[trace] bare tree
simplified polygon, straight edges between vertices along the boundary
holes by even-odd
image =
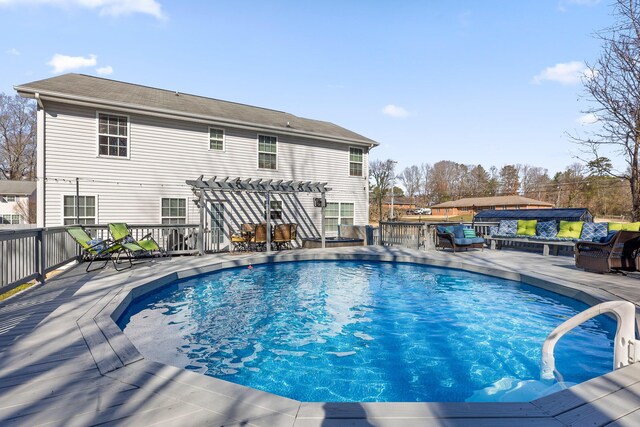
[[[382,221],[382,200],[391,188],[394,175],[395,162],[390,159],[385,160],[374,160],[370,162],[369,169],[370,179],[373,179],[373,189],[374,197],[377,203],[378,209],[378,220]]]
[[[31,224],[35,224],[37,220],[36,198],[30,197],[25,200],[21,200],[16,204],[14,208],[14,212],[19,215],[29,223]]]
[[[560,187],[556,201],[557,207],[576,207],[587,205],[588,195],[586,189],[588,183],[584,176],[585,166],[579,163],[575,163],[566,167],[565,171],[557,173],[554,178],[556,185]]]
[[[551,180],[548,174],[548,170],[545,168],[528,165],[518,165],[521,173],[521,185],[524,196],[537,199],[538,200],[542,200],[546,193],[550,185]]]
[[[422,189],[421,187],[420,193],[423,198],[423,204],[428,205],[432,203],[432,195],[430,190],[431,186],[431,182],[433,173],[433,168],[430,164],[426,163],[422,163],[420,167],[421,179]]]
[[[591,131],[584,137],[573,137],[576,141],[584,146],[592,159],[593,165],[600,165],[600,172],[626,180],[630,187],[632,206],[631,214],[634,221],[640,220],[640,163],[640,60],[640,0],[615,0],[614,7],[615,24],[596,35],[603,43],[601,56],[594,64],[589,66],[588,74],[583,78],[586,93],[593,105],[584,112],[593,115],[597,120],[597,130]],[[624,171],[615,171],[608,160],[600,155],[601,150],[612,150],[622,156],[627,166]]]
[[[0,92],[0,172],[3,178],[12,180],[31,179],[35,178],[36,146],[36,108],[34,102],[19,96],[10,97]]]
[[[422,178],[420,169],[417,165],[413,165],[404,169],[398,176],[399,180],[404,186],[406,190],[406,195],[413,199],[417,195],[420,190],[421,186],[421,178]]]

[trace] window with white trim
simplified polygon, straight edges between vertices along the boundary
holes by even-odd
[[[258,168],[263,169],[277,169],[277,137],[261,135],[258,135]]]
[[[128,135],[129,131],[128,126],[128,117],[109,114],[98,113],[98,120],[99,124],[98,129],[98,151],[100,156],[121,157],[128,158]]]
[[[5,202],[16,202],[16,196],[14,195],[4,195],[6,196],[1,196],[2,201]]]
[[[210,150],[215,150],[224,151],[224,130],[220,129],[213,128],[209,128],[209,146]]]
[[[337,233],[339,221],[339,214],[340,210],[339,203],[331,202],[327,202],[325,210],[325,232],[330,233],[335,232]]]
[[[362,148],[350,147],[349,152],[349,175],[352,176],[359,176],[359,177],[363,176],[363,160],[364,156],[363,155],[364,151]]]
[[[182,198],[161,198],[161,224],[186,224],[186,199]]]
[[[347,225],[354,225],[354,203],[340,203],[340,224]]]
[[[273,220],[277,220],[282,219],[282,201],[276,200],[271,200],[270,203],[270,219]]]
[[[79,196],[77,206],[77,214],[76,211],[76,195],[65,195],[63,198],[63,219],[64,225],[81,224],[96,224],[96,196]]]
[[[5,224],[20,224],[21,217],[17,214],[2,214],[0,223]]]
[[[337,233],[339,224],[346,225],[354,225],[354,203],[349,203],[327,202],[325,212],[325,232],[330,233]]]

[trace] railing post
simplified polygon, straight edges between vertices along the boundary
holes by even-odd
[[[200,223],[198,231],[198,252],[201,257],[205,254],[204,238],[205,234],[204,227],[205,229],[205,211],[204,190],[200,190],[198,205],[199,209]]]
[[[380,245],[384,246],[383,237],[383,225],[381,221],[379,224],[379,244]]]
[[[43,284],[45,283],[46,265],[46,248],[44,232],[44,228],[40,228],[36,235],[35,243],[36,265],[37,279]]]

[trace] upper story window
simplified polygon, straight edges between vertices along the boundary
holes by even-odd
[[[16,200],[16,196],[11,196],[8,195],[4,196],[0,196],[0,200],[4,202],[15,202]]]
[[[363,157],[364,152],[362,148],[350,147],[349,152],[349,176],[363,176]]]
[[[263,169],[277,169],[277,138],[272,136],[258,135],[258,168]]]
[[[79,224],[96,224],[96,196],[79,196],[77,204],[75,195],[65,195],[63,198],[63,205],[64,225]]]
[[[129,136],[129,120],[127,116],[121,116],[115,115],[98,113],[98,120],[99,121],[98,134],[99,156],[106,156],[128,158],[129,152],[128,148]]]
[[[161,220],[162,224],[186,224],[186,199],[182,198],[162,198],[161,203]]]
[[[217,150],[224,151],[224,130],[220,129],[213,128],[209,128],[209,146],[210,150]]]

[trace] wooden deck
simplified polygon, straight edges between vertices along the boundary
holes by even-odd
[[[137,352],[106,315],[125,294],[139,284],[180,271],[207,271],[218,263],[226,265],[256,263],[266,256],[250,254],[224,255],[157,260],[120,273],[108,269],[87,275],[82,268],[73,269],[39,287],[0,304],[0,426],[59,425],[64,426],[119,425],[199,426],[204,425],[247,426],[392,426],[396,427],[431,426],[640,426],[640,364],[627,367],[553,395],[528,403],[371,403],[364,404],[303,403],[232,384],[148,360]],[[288,251],[272,257],[283,259],[338,257],[381,257],[403,261],[420,260],[439,265],[465,268],[524,280],[545,287],[553,287],[549,281],[563,284],[563,293],[594,303],[599,300],[624,299],[640,304],[640,278],[617,275],[599,275],[575,270],[570,257],[553,257],[509,251],[471,251],[463,253],[424,252],[380,247],[354,247],[345,249]]]

